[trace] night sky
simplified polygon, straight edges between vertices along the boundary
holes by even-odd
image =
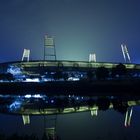
[[[140,0],[0,0],[0,62],[14,61],[21,60],[23,49],[27,48],[31,50],[31,60],[39,60],[43,59],[43,39],[46,34],[53,36],[55,40],[57,56],[57,60],[78,60],[87,61],[89,53],[96,53],[98,62],[124,62],[120,47],[121,43],[125,43],[128,47],[132,62],[135,63],[140,63],[140,10]],[[139,136],[140,124],[139,115],[140,117],[140,108],[135,108],[131,127],[126,129],[123,124],[124,122],[124,116],[116,112],[111,110],[104,112],[101,111],[98,117],[92,118],[89,113],[84,113],[58,116],[57,128],[58,132],[62,138],[62,140],[83,140],[95,138],[99,140],[106,139],[121,140],[124,136],[132,139]],[[31,118],[31,125],[27,126],[23,126],[22,120],[20,116],[2,115],[1,113],[0,118],[0,131],[9,134],[16,132],[23,134],[26,133],[30,134],[35,133],[41,135],[43,134],[43,117],[39,116]]]
[[[89,53],[96,53],[97,57],[97,61],[104,62],[124,62],[123,57],[121,51],[120,44],[124,43],[128,46],[131,59],[133,63],[140,63],[139,53],[140,49],[140,38],[139,40],[140,32],[140,0],[0,0],[0,62],[13,61],[17,60],[21,60],[23,49],[26,48],[31,49],[31,60],[38,60],[43,59],[43,39],[45,34],[53,36],[55,40],[57,55],[57,60],[88,60]]]

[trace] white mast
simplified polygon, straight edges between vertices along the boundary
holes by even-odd
[[[89,54],[89,62],[96,62],[96,54],[95,53],[93,54]]]
[[[30,50],[28,49],[24,49],[22,59],[23,62],[25,58],[26,59],[27,59],[28,62],[29,60],[30,54]]]
[[[125,63],[131,63],[131,61],[129,53],[127,48],[126,45],[121,44],[121,47],[124,59]]]

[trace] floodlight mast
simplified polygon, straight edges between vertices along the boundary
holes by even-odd
[[[89,62],[96,62],[96,54],[94,52],[93,54],[89,54]]]
[[[125,51],[124,53],[124,48],[123,44],[121,44],[122,53],[123,53],[124,60],[126,63]]]
[[[29,60],[30,54],[30,49],[24,49],[22,57],[22,61],[24,61],[26,58],[28,63]]]
[[[54,60],[56,60],[56,55],[55,42],[53,37],[48,37],[50,36],[46,35],[44,37],[44,60],[46,60],[46,58],[54,57]]]
[[[131,63],[131,59],[129,54],[127,46],[123,44],[121,44],[121,47],[124,59],[125,63]]]

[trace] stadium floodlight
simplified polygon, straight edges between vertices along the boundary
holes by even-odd
[[[131,63],[130,55],[129,54],[127,46],[123,44],[121,44],[121,47],[124,59],[125,63]]]
[[[53,57],[55,61],[56,59],[56,55],[55,42],[53,37],[48,37],[50,36],[45,35],[44,40],[44,60],[46,60],[46,57],[48,59]]]
[[[96,54],[95,53],[93,54],[89,54],[89,62],[96,62]]]
[[[22,59],[23,62],[25,58],[26,59],[27,59],[28,62],[29,60],[30,54],[30,50],[28,49],[24,49]]]

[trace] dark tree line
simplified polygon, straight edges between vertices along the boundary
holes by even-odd
[[[127,110],[128,106],[129,107],[127,102],[126,101],[122,101],[118,99],[114,99],[116,98],[109,100],[109,98],[105,97],[100,97],[102,98],[98,98],[96,102],[96,106],[97,105],[99,110],[103,110],[104,111],[108,109],[109,109],[110,103],[114,104],[113,105],[113,109],[118,112],[122,114],[125,114]]]
[[[103,80],[107,79],[111,78],[109,79],[121,78],[125,78],[127,75],[127,70],[125,66],[126,65],[124,65],[120,63],[121,64],[115,65],[117,66],[111,69],[106,68],[102,66],[102,67],[97,68],[95,71],[89,70],[87,73],[87,79],[90,81],[94,80],[92,79],[99,80]]]
[[[12,75],[14,74],[8,73],[0,73],[0,80],[4,80],[11,81],[15,80],[14,76]]]

